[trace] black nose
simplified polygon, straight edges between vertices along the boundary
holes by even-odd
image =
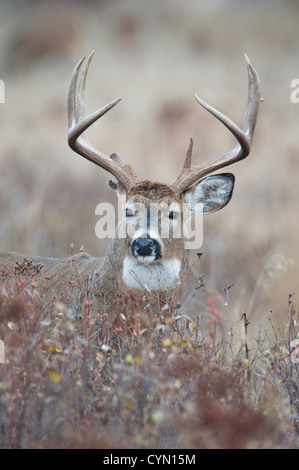
[[[146,256],[157,255],[160,250],[159,248],[159,244],[154,240],[150,238],[138,238],[132,242],[131,248],[134,255]]]

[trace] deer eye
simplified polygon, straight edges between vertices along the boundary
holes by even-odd
[[[173,220],[177,220],[178,216],[178,213],[177,213],[173,211],[172,210],[169,214],[169,219]]]
[[[126,209],[125,213],[126,217],[130,217],[134,216],[134,214],[131,209],[127,208]]]

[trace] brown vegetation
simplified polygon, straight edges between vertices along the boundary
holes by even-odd
[[[172,448],[298,448],[297,438],[299,417],[298,366],[292,359],[292,342],[298,333],[298,318],[291,297],[289,301],[289,323],[285,332],[275,332],[276,338],[274,342],[265,336],[257,338],[254,350],[249,351],[245,346],[237,355],[233,354],[230,344],[224,341],[221,323],[213,308],[213,300],[208,298],[208,320],[205,330],[179,310],[170,312],[165,305],[161,309],[158,298],[133,297],[129,292],[118,303],[120,326],[109,325],[109,316],[106,312],[95,319],[89,313],[90,302],[85,302],[80,316],[75,322],[71,311],[61,304],[53,305],[53,313],[44,315],[42,297],[35,296],[34,275],[26,275],[23,280],[8,288],[0,297],[0,337],[5,339],[5,364],[0,365],[0,444],[1,448]],[[90,336],[95,331],[95,320],[98,338],[96,348]],[[133,315],[129,318],[121,313],[128,310],[129,305]],[[101,329],[109,332],[101,336]]]
[[[194,159],[201,162],[232,146],[225,131],[196,106],[192,94],[194,90],[239,123],[246,102],[235,98],[244,95],[247,86],[242,53],[246,52],[259,72],[264,96],[251,156],[236,169],[236,185],[231,204],[220,213],[205,219],[203,254],[192,268],[187,304],[167,313],[156,299],[132,299],[129,292],[122,302],[132,303],[133,321],[122,318],[121,303],[117,305],[122,323],[99,339],[96,351],[89,349],[90,320],[87,300],[76,321],[64,306],[55,304],[49,316],[44,318],[42,294],[36,292],[34,272],[29,270],[19,283],[7,286],[0,299],[0,338],[5,341],[6,363],[0,365],[0,446],[4,448],[66,447],[103,448],[195,448],[298,447],[298,364],[292,361],[292,341],[298,336],[298,314],[292,300],[298,304],[299,255],[298,244],[298,106],[290,101],[290,81],[298,76],[298,4],[292,1],[278,2],[197,2],[141,2],[130,0],[123,2],[80,2],[1,2],[0,29],[1,76],[6,86],[6,103],[0,105],[1,140],[0,217],[1,249],[43,256],[68,256],[72,243],[76,253],[84,242],[85,250],[96,256],[104,254],[108,242],[94,236],[94,210],[99,201],[114,201],[112,192],[106,186],[107,175],[73,154],[67,147],[65,97],[73,65],[82,56],[96,48],[96,59],[86,102],[91,110],[117,96],[124,97],[116,112],[95,130],[91,140],[108,153],[116,152],[133,165],[140,177],[171,181],[178,172],[191,135],[194,140]],[[98,325],[109,326],[109,312],[99,312]]]

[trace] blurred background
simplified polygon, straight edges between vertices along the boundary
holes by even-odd
[[[247,159],[223,170],[234,172],[236,179],[234,195],[229,205],[219,212],[204,219],[203,256],[193,264],[190,285],[197,291],[191,302],[196,306],[200,292],[198,278],[203,274],[205,283],[217,292],[234,284],[229,291],[229,302],[237,320],[246,311],[253,325],[266,324],[270,315],[283,325],[286,319],[289,294],[295,292],[293,299],[299,303],[299,251],[298,244],[299,222],[298,212],[299,196],[298,172],[299,166],[299,105],[291,102],[291,81],[299,77],[299,2],[287,0],[216,0],[212,1],[180,0],[94,0],[84,1],[0,0],[0,78],[5,84],[5,103],[0,104],[0,249],[47,257],[67,256],[72,243],[76,253],[83,244],[86,251],[95,256],[104,256],[109,240],[99,240],[95,234],[95,207],[102,201],[116,203],[116,195],[106,185],[109,175],[69,149],[67,143],[66,100],[71,73],[78,59],[96,49],[89,73],[86,96],[87,112],[91,112],[117,97],[122,97],[121,103],[92,127],[88,134],[93,145],[108,155],[114,151],[133,166],[140,178],[170,183],[181,169],[190,137],[194,139],[193,161],[198,163],[228,151],[235,145],[234,139],[224,127],[195,102],[194,91],[243,127],[247,97],[247,73],[243,52],[247,53],[261,80],[263,98],[251,153]]]

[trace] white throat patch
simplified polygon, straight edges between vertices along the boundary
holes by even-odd
[[[141,263],[134,257],[127,256],[124,261],[123,276],[123,280],[128,286],[139,290],[148,289],[149,291],[169,289],[179,283],[179,276],[181,268],[181,262],[177,259],[164,260],[162,259],[156,262],[148,264]]]

